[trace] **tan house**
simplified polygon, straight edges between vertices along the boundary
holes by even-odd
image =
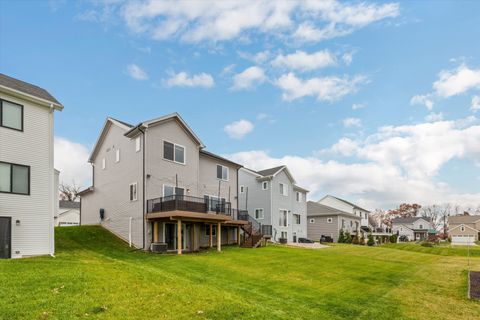
[[[449,225],[448,234],[453,244],[471,244],[479,240],[480,228],[480,215],[475,215],[471,216],[465,215],[459,215],[457,216],[449,216],[448,221]]]

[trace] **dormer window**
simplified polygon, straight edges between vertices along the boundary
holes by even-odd
[[[0,100],[0,126],[3,127],[20,131],[23,131],[23,106],[15,103],[4,100]]]

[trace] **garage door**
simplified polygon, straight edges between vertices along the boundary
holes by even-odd
[[[459,244],[470,244],[474,243],[475,239],[476,238],[472,235],[460,235],[458,236],[452,236],[452,243]]]

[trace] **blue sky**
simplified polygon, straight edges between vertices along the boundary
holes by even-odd
[[[287,163],[300,183],[311,190],[311,200],[330,192],[370,207],[391,207],[405,201],[416,201],[424,204],[450,202],[475,206],[480,204],[480,128],[479,124],[480,94],[480,3],[474,1],[344,2],[256,2],[202,3],[104,1],[0,1],[0,72],[47,88],[66,108],[56,116],[57,164],[65,178],[87,186],[89,170],[84,160],[96,139],[106,116],[134,123],[176,111],[190,124],[211,151],[228,156],[255,169]]]

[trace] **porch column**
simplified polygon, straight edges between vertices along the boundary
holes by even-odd
[[[229,232],[230,228],[228,226],[226,229],[227,233],[226,231],[226,239],[227,241],[226,242],[228,246],[229,243]]]
[[[213,230],[213,225],[211,224],[209,224],[209,230],[210,228],[209,237],[209,247],[211,248],[213,245],[213,238],[212,234]]]
[[[178,255],[181,255],[182,253],[182,225],[181,220],[177,220],[177,251]]]
[[[154,221],[153,230],[154,234],[153,239],[155,243],[158,242],[158,221]]]
[[[192,243],[192,251],[196,251],[196,235],[195,228],[196,230],[196,225],[194,222],[192,225],[193,230],[192,228],[192,232],[193,234]]]
[[[221,252],[221,224],[222,223],[218,222],[217,227],[217,251]]]
[[[240,226],[237,226],[237,244],[240,245]]]

